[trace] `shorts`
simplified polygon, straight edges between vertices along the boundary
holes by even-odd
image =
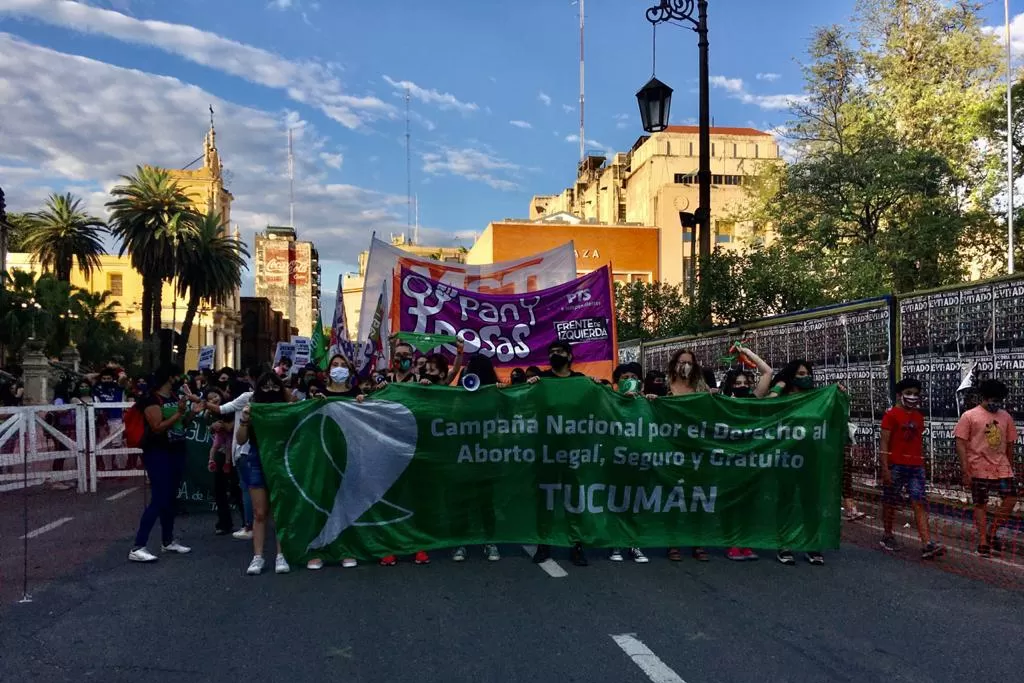
[[[910,500],[914,502],[923,502],[927,501],[925,486],[925,470],[923,466],[898,465],[890,465],[890,471],[892,479],[892,486],[883,486],[883,501],[888,504],[897,504],[901,502],[905,491]]]
[[[243,469],[245,481],[243,482],[248,489],[266,489],[266,483],[260,459],[258,454],[254,449],[244,456],[245,466]]]
[[[1010,478],[992,479],[971,478],[971,493],[974,506],[982,506],[987,505],[990,494],[995,494],[1002,498],[1011,497],[1015,497],[1019,494],[1015,478],[1009,477]]]

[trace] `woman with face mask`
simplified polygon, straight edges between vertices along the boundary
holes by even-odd
[[[701,365],[697,362],[695,353],[688,349],[681,349],[676,351],[670,359],[667,377],[667,383],[668,395],[675,396],[709,392],[710,388],[706,380]],[[703,547],[693,547],[691,556],[698,561],[709,561],[709,555]],[[667,555],[669,560],[675,562],[682,561],[682,555],[679,548],[669,548]]]
[[[252,432],[250,420],[250,406],[246,405],[241,414],[235,436],[236,443],[249,447],[245,457],[247,472],[247,482],[253,508],[253,539],[254,556],[247,570],[248,575],[258,575],[262,573],[265,563],[263,556],[267,523],[270,517],[269,497],[259,453],[258,436]],[[251,401],[255,403],[284,403],[293,401],[291,393],[284,385],[282,380],[275,372],[267,372],[258,379]],[[282,552],[280,540],[275,538],[277,545],[277,554],[275,562],[275,573],[282,574],[290,572],[290,567]]]
[[[746,399],[757,399],[766,397],[770,390],[773,377],[773,370],[763,359],[751,350],[736,343],[736,349],[741,361],[755,365],[758,373],[756,381],[753,372],[742,365],[729,371],[726,375],[722,385],[722,394],[731,398]],[[735,561],[753,561],[758,559],[758,555],[750,548],[730,547],[726,552],[726,558]]]
[[[298,373],[292,391],[294,398],[299,401],[311,398],[311,389],[315,389],[315,385],[319,382],[318,373],[318,369],[314,364],[310,363],[303,367]]]
[[[769,397],[776,397],[809,391],[815,389],[815,383],[812,364],[803,359],[798,359],[789,362],[776,376]],[[800,496],[791,485],[780,486],[778,497],[779,504],[788,506],[800,502]],[[784,565],[791,566],[795,565],[795,558],[793,552],[786,548],[778,550],[777,560]],[[824,566],[824,555],[819,551],[809,551],[805,555],[808,562],[815,566]],[[817,511],[808,510],[808,519],[813,518]]]
[[[343,354],[335,354],[329,361],[328,380],[323,392],[324,397],[341,397],[356,398],[361,392],[358,385],[358,379],[353,366]]]

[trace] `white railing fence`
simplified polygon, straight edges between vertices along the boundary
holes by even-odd
[[[0,408],[0,492],[43,484],[74,485],[80,493],[97,491],[98,478],[146,476],[141,467],[141,449],[124,447],[123,411],[132,403],[122,402],[93,405],[44,405]],[[131,469],[114,469],[129,464],[136,465]]]

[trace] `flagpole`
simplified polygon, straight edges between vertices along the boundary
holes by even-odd
[[[1008,236],[1007,270],[1010,275],[1015,274],[1015,257],[1014,212],[1014,181],[1013,116],[1012,90],[1013,84],[1013,55],[1009,4],[1009,0],[1004,0],[1005,23],[1006,33],[1007,89],[1006,97],[1007,115],[1007,165],[1008,187],[1008,208],[1007,212]]]

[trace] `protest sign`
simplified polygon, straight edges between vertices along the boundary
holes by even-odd
[[[403,267],[395,284],[397,293],[393,327],[403,332],[458,336],[464,341],[466,354],[479,353],[492,359],[496,368],[508,370],[516,367],[549,366],[548,347],[554,341],[564,341],[572,346],[574,369],[594,377],[610,378],[616,360],[614,319],[609,268],[605,267],[566,283],[527,294],[488,294],[460,289],[423,276]],[[442,347],[447,354],[455,355],[454,343]]]
[[[309,337],[301,336],[291,336],[291,343],[294,348],[294,353],[292,357],[293,365],[293,372],[297,372],[297,370],[310,362],[311,356],[311,341]]]
[[[214,365],[215,353],[215,346],[211,345],[201,347],[198,359],[198,370],[212,369]]]
[[[280,363],[282,359],[287,358],[292,361],[294,366],[295,350],[295,344],[284,342],[277,342],[273,364],[276,367]]]
[[[459,388],[392,384],[363,404],[345,399],[287,404],[253,404],[252,418],[270,491],[274,518],[286,557],[295,563],[316,556],[333,562],[346,557],[370,558],[463,545],[504,542],[607,547],[689,546],[826,549],[839,547],[843,448],[847,437],[848,397],[835,387],[757,402],[702,393],[654,400],[626,397],[585,378],[569,378],[501,389],[492,385],[471,393]]]

